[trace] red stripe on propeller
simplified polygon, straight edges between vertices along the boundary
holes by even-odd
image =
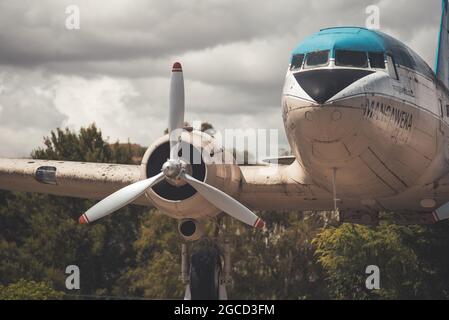
[[[182,72],[182,67],[180,63],[179,62],[175,62],[173,65],[172,73],[173,72]]]
[[[255,224],[254,225],[255,228],[258,229],[263,229],[265,227],[265,223],[262,219],[258,218],[260,219],[257,219]]]
[[[86,215],[84,214],[80,216],[79,221],[80,224],[88,224],[89,222],[89,221]]]

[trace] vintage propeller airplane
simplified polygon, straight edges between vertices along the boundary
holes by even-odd
[[[324,29],[308,38],[293,51],[282,94],[283,118],[288,139],[294,156],[249,166],[221,160],[230,156],[210,135],[184,128],[184,87],[181,63],[173,64],[169,109],[169,134],[157,140],[146,152],[140,166],[17,159],[0,159],[0,188],[4,189],[102,200],[80,216],[79,223],[86,224],[101,218],[130,203],[154,206],[179,221],[179,232],[187,241],[202,238],[204,220],[213,219],[223,212],[236,219],[255,228],[264,228],[265,224],[252,210],[336,210],[342,222],[377,224],[380,212],[395,212],[399,224],[428,224],[449,218],[449,19],[447,1],[443,1],[443,12],[435,72],[412,50],[397,40],[381,32],[357,27],[340,27]],[[209,287],[209,297],[225,298],[226,294],[218,275],[218,261]],[[186,291],[186,298],[205,297],[192,288],[202,288],[201,277],[191,275],[196,267],[192,261],[190,283]]]

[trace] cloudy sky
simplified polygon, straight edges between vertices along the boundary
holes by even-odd
[[[290,51],[305,37],[325,27],[344,25],[364,26],[367,17],[365,8],[372,4],[380,6],[380,29],[398,38],[417,51],[433,67],[441,6],[441,0],[296,0],[274,1],[250,0],[193,0],[189,1],[149,0],[94,0],[64,0],[16,1],[0,0],[0,157],[27,156],[33,148],[42,144],[42,138],[55,128],[68,126],[73,129],[95,122],[110,140],[130,141],[148,145],[163,132],[167,122],[168,89],[171,66],[174,61],[182,61],[186,83],[186,121],[199,120],[211,122],[220,130],[227,128],[251,128],[280,129],[280,145],[286,145],[281,116],[280,96]],[[75,4],[80,8],[80,30],[66,29],[66,6]]]

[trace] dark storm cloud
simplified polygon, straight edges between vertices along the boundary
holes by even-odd
[[[146,77],[150,74],[165,75],[161,65],[174,58],[238,43],[248,43],[265,39],[273,42],[277,39],[285,39],[284,43],[274,43],[282,53],[277,61],[266,61],[265,64],[285,64],[289,50],[307,35],[324,27],[338,25],[365,25],[365,8],[372,3],[381,6],[381,28],[401,37],[405,41],[413,42],[413,36],[423,29],[433,29],[438,25],[440,1],[435,0],[424,3],[418,0],[372,1],[349,0],[303,1],[291,0],[275,2],[267,1],[164,1],[55,1],[38,1],[0,2],[0,64],[30,67],[43,67],[58,73],[73,73],[85,76],[100,74],[129,77]],[[81,12],[81,30],[71,32],[65,28],[65,9],[68,4],[77,4]],[[228,59],[246,53],[236,49],[225,58],[217,59],[205,69],[210,70],[220,64],[229,64]],[[436,35],[428,34],[434,43]],[[260,57],[264,57],[264,52],[260,52]]]
[[[328,1],[281,1],[274,3],[270,1],[146,1],[44,1],[0,1],[0,44],[0,63],[18,65],[35,65],[116,61],[120,62],[145,58],[158,58],[211,48],[215,46],[261,38],[268,38],[290,35],[303,36],[324,26],[346,24],[363,25],[365,18],[364,11],[366,6],[378,2],[382,9],[382,22],[385,28],[400,30],[400,34],[409,39],[416,29],[437,22],[439,1],[436,0],[425,6],[419,1]],[[68,4],[77,4],[81,11],[81,29],[77,31],[70,31],[65,28],[65,9]],[[397,19],[398,14],[403,18]]]
[[[414,0],[328,0],[300,1],[220,0],[170,1],[164,0],[104,1],[72,0],[12,1],[0,0],[0,99],[0,131],[8,133],[22,127],[26,135],[8,138],[7,154],[26,154],[34,146],[40,143],[42,135],[54,127],[67,125],[75,128],[95,121],[111,139],[128,139],[148,145],[162,132],[166,125],[169,75],[171,63],[179,59],[183,64],[186,83],[186,118],[213,122],[221,129],[228,127],[258,127],[283,129],[280,111],[280,94],[291,50],[304,38],[324,27],[346,25],[364,26],[366,18],[365,9],[372,4],[380,6],[381,30],[396,36],[414,49],[433,65],[441,4],[439,0],[424,1]],[[73,32],[65,28],[66,8],[70,4],[78,5],[81,12],[81,29]],[[1,145],[6,146],[6,138],[0,138]],[[35,112],[35,122],[31,115],[30,110]],[[281,138],[285,144],[285,134]]]
[[[28,1],[13,4],[5,1],[0,4],[0,11],[4,15],[0,23],[1,30],[0,37],[2,48],[0,55],[0,62],[10,64],[39,64],[52,62],[121,60],[136,59],[144,57],[157,57],[215,46],[221,44],[275,34],[294,24],[295,9],[296,5],[294,1],[287,3],[293,10],[285,10],[268,2],[262,3],[251,1],[217,1],[173,2],[165,1],[135,1],[131,2],[105,1]],[[81,28],[78,32],[65,30],[65,7],[69,4],[77,4],[81,12]]]

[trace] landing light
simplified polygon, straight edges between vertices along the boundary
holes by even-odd
[[[426,208],[435,208],[436,206],[436,201],[433,199],[422,199],[420,203],[421,207]]]

